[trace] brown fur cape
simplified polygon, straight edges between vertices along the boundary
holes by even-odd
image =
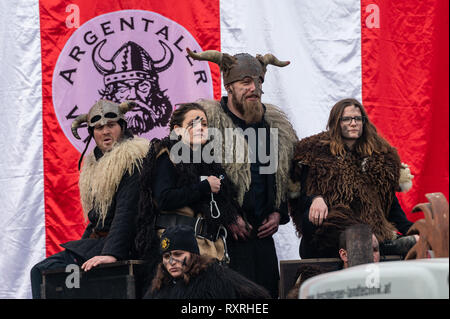
[[[308,174],[303,192],[308,196],[322,195],[328,207],[329,213],[328,217],[322,226],[317,229],[320,231],[327,226],[327,222],[332,223],[335,216],[341,221],[343,216],[349,219],[347,224],[352,224],[352,220],[358,220],[371,226],[372,230],[380,242],[394,238],[395,227],[387,219],[399,183],[400,171],[400,159],[395,149],[391,147],[387,153],[374,153],[370,156],[364,157],[356,152],[348,150],[344,157],[331,155],[328,132],[323,132],[301,140],[296,147],[294,159],[296,167],[296,178],[299,180],[303,166],[308,166]],[[292,217],[298,232],[301,233],[301,223],[303,211],[296,211]]]

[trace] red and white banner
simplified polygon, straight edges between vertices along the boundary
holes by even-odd
[[[79,238],[85,226],[79,200],[77,163],[84,146],[84,129],[79,130],[82,140],[75,139],[70,132],[70,124],[74,117],[87,111],[94,102],[103,97],[115,100],[135,99],[150,121],[134,120],[133,128],[136,133],[149,139],[167,134],[167,120],[176,104],[203,98],[219,99],[223,92],[218,65],[191,60],[185,53],[186,46],[196,51],[218,50],[232,54],[243,52],[254,54],[274,53],[280,60],[290,60],[291,64],[284,68],[268,67],[265,83],[263,101],[279,105],[288,113],[300,138],[325,130],[329,109],[341,98],[354,97],[362,101],[381,134],[398,149],[401,159],[411,167],[414,185],[408,193],[398,195],[403,208],[413,222],[419,217],[410,213],[415,204],[426,201],[424,194],[442,191],[448,199],[449,101],[448,0],[340,0],[336,1],[294,0],[273,1],[269,0],[141,0],[111,1],[89,0],[15,0],[0,2],[0,103],[3,117],[0,128],[1,154],[0,202],[2,206],[0,226],[0,298],[26,298],[31,297],[29,271],[34,264],[61,249],[60,243]],[[298,243],[292,224],[282,226],[275,237],[279,259],[298,259]],[[151,76],[141,82],[144,73]]]

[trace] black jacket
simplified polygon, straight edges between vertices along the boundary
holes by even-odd
[[[165,228],[157,223],[158,216],[168,212],[172,214],[178,210],[188,206],[197,215],[201,213],[206,223],[217,226],[227,226],[235,222],[237,217],[240,213],[240,208],[235,198],[236,191],[234,185],[227,177],[221,165],[216,163],[172,163],[168,153],[177,142],[167,137],[161,140],[155,138],[151,144],[149,152],[144,160],[141,178],[139,216],[138,214],[136,245],[140,258],[149,260],[158,248],[159,240],[156,235],[156,229]],[[210,208],[211,196],[211,189],[207,180],[201,181],[200,176],[218,176],[224,175],[219,193],[213,195],[221,214],[217,219],[212,217]]]
[[[156,161],[155,174],[152,182],[153,194],[156,202],[160,210],[168,211],[187,206],[194,206],[201,201],[205,209],[208,205],[211,198],[211,189],[208,180],[200,181],[201,172],[197,172],[198,181],[191,183],[187,183],[183,185],[177,185],[177,180],[179,180],[178,173],[174,165],[169,158],[168,153],[163,153]]]
[[[214,262],[207,268],[196,276],[191,277],[187,285],[182,279],[170,281],[161,287],[161,289],[153,292],[149,290],[144,297],[144,299],[269,299],[270,297],[267,291],[260,286],[250,281],[241,275],[227,267]]]
[[[134,173],[130,176],[127,172],[123,176],[116,193],[109,208],[103,225],[99,219],[99,215],[95,210],[91,210],[88,214],[89,223],[81,239],[61,244],[61,246],[73,252],[86,260],[99,255],[110,255],[120,260],[129,259],[131,252],[133,239],[135,235],[135,218],[137,214],[139,198],[139,170],[134,168]],[[102,156],[97,147],[94,151],[97,160]],[[101,237],[91,238],[94,233],[101,234]]]

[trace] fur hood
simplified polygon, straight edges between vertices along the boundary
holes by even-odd
[[[266,107],[264,118],[269,127],[278,129],[278,157],[277,168],[275,176],[276,180],[276,189],[275,206],[279,207],[282,201],[286,200],[286,195],[290,190],[297,191],[292,185],[289,185],[290,178],[290,172],[295,143],[298,141],[296,133],[284,112],[276,106],[269,104],[264,104]],[[251,181],[250,162],[248,158],[248,144],[243,134],[237,134],[233,149],[233,162],[230,163],[223,159],[222,164],[228,176],[238,188],[238,202],[242,206],[245,194],[250,188]],[[221,130],[223,136],[225,136],[225,129],[230,128],[234,129],[237,127],[232,120],[226,113],[221,106],[219,101],[201,99],[196,102],[205,108],[210,126]],[[222,154],[226,154],[225,149],[231,146],[223,143],[222,150]],[[236,150],[243,150],[243,154],[236,153]],[[239,158],[244,160],[240,162],[235,161]]]
[[[111,151],[104,154],[101,158],[97,161],[93,150],[84,160],[79,180],[79,185],[81,201],[84,215],[86,219],[90,210],[95,209],[100,215],[100,220],[104,221],[109,208],[124,174],[127,173],[132,175],[135,169],[141,170],[143,160],[149,149],[149,140],[137,137],[121,141]]]

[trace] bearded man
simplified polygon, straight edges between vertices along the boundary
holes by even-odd
[[[81,156],[79,165],[92,137],[96,144],[96,148],[84,159],[79,180],[80,195],[84,216],[89,222],[81,239],[68,242],[60,245],[66,249],[47,258],[34,266],[31,271],[32,292],[33,298],[40,298],[40,286],[42,282],[42,271],[51,269],[62,268],[70,264],[75,264],[87,271],[99,265],[129,259],[133,253],[133,241],[135,233],[135,219],[137,215],[139,196],[139,178],[143,160],[149,149],[149,140],[133,136],[127,128],[127,124],[124,114],[136,105],[132,102],[124,102],[120,104],[105,100],[99,100],[91,108],[88,114],[79,115],[72,123],[72,134],[80,140],[77,130],[82,123],[87,122],[89,137],[85,150]]]
[[[219,65],[223,75],[224,84],[228,94],[219,101],[203,100],[196,101],[204,107],[210,126],[221,132],[222,140],[215,136],[214,141],[220,140],[222,153],[222,164],[228,176],[238,189],[237,199],[241,209],[237,222],[228,227],[231,237],[228,243],[230,258],[230,267],[268,290],[273,298],[278,298],[278,283],[279,277],[278,262],[272,235],[276,233],[280,224],[286,224],[289,220],[287,200],[289,174],[295,144],[298,139],[294,130],[285,113],[277,106],[261,103],[262,87],[268,63],[282,68],[290,63],[280,61],[270,54],[254,57],[246,53],[237,54],[233,56],[216,51],[207,51],[200,53],[195,53],[187,49],[188,53],[193,59],[210,61]],[[232,138],[228,140],[230,129],[233,133]]]
[[[336,103],[330,113],[326,131],[301,140],[297,144],[294,157],[295,173],[294,180],[301,183],[301,195],[296,208],[291,211],[294,224],[302,238],[300,246],[300,257],[305,258],[337,257],[339,235],[346,227],[356,223],[368,224],[380,243],[381,253],[385,247],[385,254],[406,254],[415,241],[415,237],[397,240],[397,232],[405,234],[411,226],[396,197],[396,192],[411,186],[411,177],[408,167],[402,164],[395,148],[377,133],[376,127],[371,123],[362,104],[354,99],[345,99]]]

